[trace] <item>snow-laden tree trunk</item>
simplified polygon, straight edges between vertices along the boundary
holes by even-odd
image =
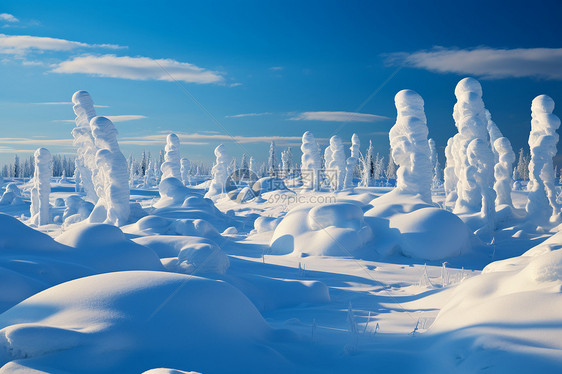
[[[228,176],[228,158],[224,144],[221,144],[215,148],[214,153],[216,158],[216,162],[211,171],[212,176],[212,180],[208,191],[204,197],[210,197],[214,196],[219,195],[225,192],[225,186]]]
[[[552,113],[555,105],[554,101],[547,95],[539,95],[532,101],[531,112],[532,110],[531,132],[529,138],[529,145],[531,153],[531,160],[529,164],[529,171],[530,187],[526,209],[529,219],[539,225],[551,222],[558,222],[560,219],[560,207],[556,200],[556,196],[554,182],[555,176],[553,164],[553,157],[556,155],[559,136],[556,131],[560,126],[560,119]]]
[[[455,161],[455,173],[458,179],[457,186],[457,198],[454,210],[455,213],[475,213],[480,211],[484,220],[487,229],[494,229],[494,215],[495,211],[494,204],[496,196],[493,186],[494,155],[491,148],[487,125],[486,111],[482,99],[482,89],[480,83],[472,78],[464,78],[457,85],[455,91],[457,102],[454,107],[453,115],[458,132],[454,138],[452,151]]]
[[[94,203],[97,202],[98,197],[97,192],[96,178],[97,170],[95,161],[96,153],[98,149],[95,145],[91,130],[90,123],[91,119],[96,116],[93,100],[87,91],[78,91],[73,94],[72,101],[74,105],[73,110],[77,117],[75,119],[76,127],[71,131],[74,139],[73,144],[77,152],[76,164],[87,199]]]
[[[275,144],[273,141],[270,144],[269,154],[268,161],[268,170],[269,176],[275,176],[276,172],[276,159],[275,155],[276,151]]]
[[[49,197],[51,190],[50,184],[52,176],[52,157],[49,151],[45,148],[38,148],[34,154],[34,162],[35,168],[33,182],[33,186],[31,190],[31,201],[30,212],[32,222],[37,225],[45,225],[50,223],[50,212]]]
[[[331,150],[331,159],[327,167],[330,171],[331,175],[330,179],[331,189],[335,191],[338,191],[342,189],[344,185],[346,162],[345,149],[340,137],[336,135],[331,137],[329,149]]]
[[[397,113],[396,123],[389,132],[390,144],[394,161],[398,166],[397,175],[397,189],[402,192],[414,195],[418,195],[426,202],[431,203],[431,185],[433,172],[430,159],[430,151],[427,138],[428,132],[426,117],[424,111],[424,102],[420,95],[411,90],[402,90],[395,95],[395,102]]]
[[[103,181],[103,186],[99,196],[100,198],[90,216],[90,222],[102,222],[118,226],[126,224],[129,217],[130,209],[129,201],[130,195],[127,161],[120,149],[117,139],[118,132],[114,125],[108,118],[99,116],[92,119],[90,124],[95,143],[99,149],[96,155],[96,164],[101,181]]]
[[[161,180],[171,177],[181,180],[180,148],[180,140],[176,134],[171,133],[167,136],[165,150],[164,161],[161,166],[162,175],[161,176]]]
[[[358,161],[360,157],[360,140],[357,134],[353,133],[351,140],[351,148],[350,146],[351,155],[346,161],[346,170],[344,182],[344,188],[353,188],[353,180],[356,168],[357,168]]]
[[[302,137],[301,152],[302,150],[301,165],[301,175],[303,183],[303,188],[310,189],[320,190],[320,180],[321,158],[318,145],[312,133],[306,130]]]
[[[191,185],[190,184],[190,174],[189,176],[191,164],[189,160],[186,158],[182,158],[181,161],[181,180],[185,186]]]
[[[513,164],[515,161],[515,154],[512,149],[510,141],[505,137],[498,137],[493,144],[494,149],[498,154],[498,161],[494,168],[494,175],[495,179],[494,188],[496,192],[496,205],[506,205],[513,206],[511,195],[513,181],[512,177],[513,169]]]

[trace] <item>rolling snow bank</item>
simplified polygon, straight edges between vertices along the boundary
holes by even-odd
[[[216,238],[221,236],[213,225],[207,221],[202,219],[186,219],[170,218],[153,215],[149,215],[142,218],[135,223],[123,227],[124,232],[136,235],[179,235],[196,236],[210,238]]]
[[[152,249],[161,258],[164,265],[169,271],[188,274],[206,274],[208,273],[225,274],[230,264],[228,257],[214,241],[202,237],[186,236],[146,236],[132,240],[137,243]]]
[[[82,277],[104,272],[127,270],[164,270],[158,257],[152,250],[126,239],[119,228],[103,224],[89,225],[77,224],[55,240],[49,236],[31,228],[11,216],[0,214],[0,281],[3,285],[3,289],[0,293],[0,311],[8,308],[37,292],[63,282]]]
[[[135,271],[103,274],[79,279],[56,286],[33,296],[0,315],[0,364],[3,372],[30,371],[80,373],[138,373],[157,367],[171,367],[208,373],[245,372],[290,372],[289,364],[270,346],[279,333],[271,329],[251,302],[238,290],[225,282],[165,272]]]
[[[363,217],[363,211],[357,205],[349,203],[335,203],[322,205],[303,205],[290,210],[275,229],[270,245],[272,254],[286,254],[290,253],[323,256],[351,256],[353,252],[362,247],[373,238],[370,227],[365,224]]]
[[[442,308],[429,332],[439,336],[443,349],[449,352],[450,362],[457,372],[474,372],[479,368],[490,368],[494,373],[523,372],[559,372],[562,364],[562,316],[560,312],[562,308],[562,233],[557,233],[546,241],[531,249],[521,256],[492,263],[485,267],[481,275],[465,280],[453,291],[453,295],[449,302]],[[439,351],[442,358],[443,351]]]
[[[456,215],[448,211],[438,208],[426,203],[419,195],[415,196],[402,193],[396,189],[371,201],[372,208],[365,212],[365,219],[374,232],[376,248],[379,253],[386,255],[390,255],[397,252],[405,256],[428,260],[440,260],[459,255],[469,250],[471,246],[472,235],[468,226]]]

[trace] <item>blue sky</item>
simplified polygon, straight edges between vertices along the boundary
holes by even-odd
[[[360,136],[363,151],[371,138],[378,152],[388,154],[388,131],[396,118],[393,97],[398,90],[412,88],[424,97],[430,133],[442,151],[448,138],[456,132],[452,118],[455,82],[468,75],[480,79],[487,108],[516,151],[526,145],[530,126],[530,102],[536,95],[547,94],[562,104],[562,4],[557,1],[452,2],[448,1],[237,1],[233,2],[145,1],[4,1],[0,5],[0,162],[12,159],[15,151],[22,155],[44,145],[54,152],[73,153],[70,133],[74,116],[70,101],[73,92],[81,89],[91,92],[99,115],[112,116],[119,131],[122,150],[126,154],[161,150],[166,133],[175,131],[182,141],[182,156],[201,161],[212,161],[212,148],[223,142],[234,157],[246,152],[261,161],[266,159],[269,140],[276,139],[279,147],[292,146],[296,156],[303,131],[311,130],[324,144],[335,132],[347,141],[355,131]]]

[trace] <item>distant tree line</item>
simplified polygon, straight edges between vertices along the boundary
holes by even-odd
[[[22,159],[19,155],[15,155],[13,162],[4,164],[1,169],[1,176],[7,178],[33,178],[35,166],[34,157],[32,156]],[[53,157],[53,176],[58,177],[62,176],[63,172],[67,176],[71,176],[74,174],[75,164],[75,156],[56,154]]]

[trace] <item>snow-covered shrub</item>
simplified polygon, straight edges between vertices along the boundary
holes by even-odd
[[[31,190],[31,199],[30,214],[32,222],[37,225],[43,225],[51,223],[49,197],[51,190],[50,181],[52,177],[52,157],[50,152],[45,148],[38,148],[34,154],[35,168],[33,182],[33,186]]]
[[[496,205],[506,205],[513,206],[511,195],[513,181],[512,177],[513,169],[513,164],[515,161],[515,155],[512,149],[510,141],[505,137],[499,137],[493,142],[493,147],[498,156],[498,161],[494,168],[494,175],[495,179],[494,188],[496,192]]]
[[[102,222],[118,226],[124,225],[128,219],[130,210],[129,203],[130,194],[127,167],[127,162],[124,156],[121,152],[117,140],[117,130],[111,121],[105,117],[94,117],[90,124],[95,143],[99,149],[96,155],[96,164],[98,171],[98,176],[103,183],[98,192],[99,199],[93,212],[90,218],[90,222]]]
[[[454,213],[472,213],[481,212],[485,224],[491,228],[494,224],[494,203],[496,196],[493,186],[494,155],[491,149],[488,132],[488,121],[482,97],[482,88],[479,82],[472,78],[464,78],[456,85],[455,92],[457,102],[454,107],[453,115],[458,132],[454,139],[452,151],[455,159],[455,172],[458,178],[457,189],[458,197],[454,209]]]
[[[433,172],[430,159],[430,151],[427,138],[428,132],[424,110],[424,102],[420,95],[411,90],[402,90],[395,95],[395,103],[397,110],[397,117],[396,122],[389,132],[390,144],[394,161],[398,166],[397,177],[397,189],[401,192],[414,195],[420,195],[423,201],[431,203],[431,188]]]
[[[227,168],[228,164],[228,158],[224,144],[221,144],[215,148],[214,153],[216,158],[216,162],[211,171],[211,173],[213,178],[210,185],[209,190],[204,197],[210,197],[214,196],[219,195],[225,192],[225,186],[228,176]]]
[[[350,148],[351,152],[351,156],[346,160],[346,171],[344,183],[344,188],[349,188],[353,187],[353,180],[356,169],[359,161],[360,155],[360,141],[358,136],[354,133],[351,139],[351,143],[352,143]]]
[[[538,224],[544,224],[550,221],[555,222],[560,219],[560,207],[556,200],[556,196],[554,184],[554,178],[553,157],[556,155],[559,136],[556,131],[560,126],[560,119],[552,113],[555,105],[554,101],[547,95],[540,95],[533,99],[531,109],[532,113],[531,132],[528,141],[531,153],[531,161],[529,165],[529,183],[528,187],[529,193],[526,208],[529,218]]]
[[[311,189],[320,190],[320,178],[319,173],[321,166],[321,159],[318,145],[312,133],[306,130],[302,137],[301,152],[302,150],[301,165],[301,176],[303,180],[303,187],[307,189]]]
[[[22,203],[21,192],[19,188],[15,182],[11,182],[6,185],[5,190],[0,199],[0,205],[14,205]]]
[[[165,150],[165,154],[164,158],[165,162],[161,166],[162,175],[161,180],[171,177],[181,180],[181,175],[180,152],[180,142],[178,136],[172,133],[167,136]]]
[[[331,157],[329,164],[326,166],[330,171],[332,175],[331,176],[330,182],[332,190],[337,191],[341,190],[343,188],[345,176],[346,160],[344,146],[339,136],[335,135],[330,138],[330,146],[329,146]]]
[[[182,158],[181,161],[181,181],[182,181],[184,185],[188,186],[190,183],[190,169],[191,165],[189,160],[186,158]]]
[[[71,131],[74,138],[73,144],[77,151],[77,156],[75,164],[80,176],[80,179],[88,200],[96,203],[98,198],[96,191],[98,187],[95,180],[96,170],[95,157],[98,149],[95,144],[92,135],[90,124],[91,119],[96,116],[93,100],[87,91],[78,91],[73,94],[72,101],[74,105],[73,109],[77,117],[75,118],[76,127]]]

